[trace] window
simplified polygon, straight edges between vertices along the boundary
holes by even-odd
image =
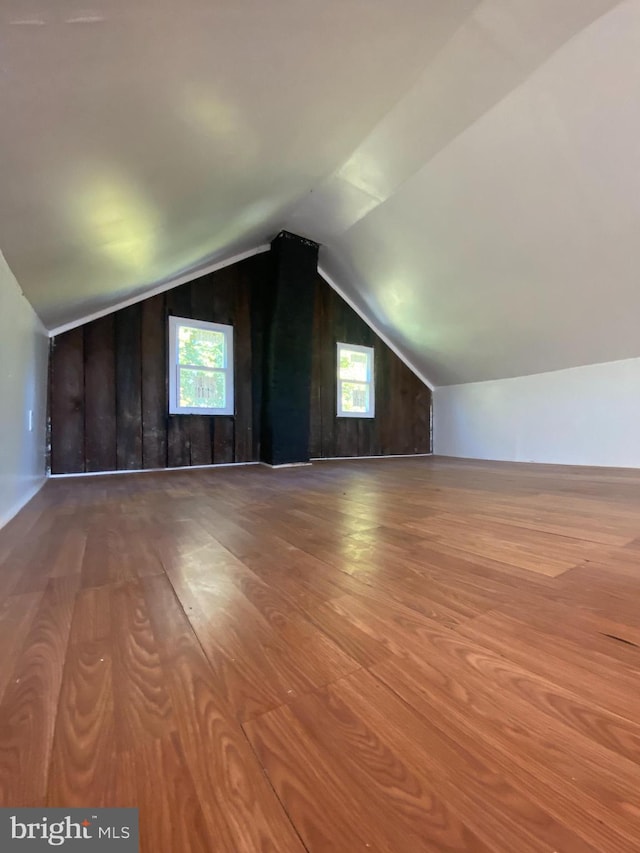
[[[234,415],[233,359],[233,327],[172,316],[169,320],[169,413],[177,414]]]
[[[337,417],[354,417],[373,418],[375,413],[374,358],[374,352],[373,348],[342,343],[337,343]]]

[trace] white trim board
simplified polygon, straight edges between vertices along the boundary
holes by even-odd
[[[310,462],[344,461],[349,460],[386,460],[408,458],[414,458],[429,457],[435,455],[431,452],[429,453],[401,454],[373,455],[371,456],[350,456],[328,457],[312,457]]]
[[[432,452],[422,454],[398,454],[370,456],[318,457],[312,457],[309,462],[291,463],[276,465],[258,461],[227,463],[215,463],[211,464],[158,468],[85,472],[65,474],[48,474],[49,479],[64,479],[121,475],[158,473],[180,471],[190,471],[194,470],[259,466],[266,467],[273,470],[288,468],[310,466],[316,462],[359,460],[384,460],[433,456]],[[28,501],[38,492],[44,482],[29,496]]]
[[[369,327],[392,351],[430,390],[434,391],[434,384],[418,370],[408,357],[388,338],[360,308],[342,289],[320,264],[318,266],[318,273],[349,306]]]
[[[275,470],[279,469],[290,468],[307,467],[312,465],[312,460],[305,462],[284,463],[275,465],[261,461],[259,464],[270,469]]]
[[[251,462],[217,463],[198,465],[166,467],[162,468],[136,469],[123,469],[106,471],[86,472],[63,474],[49,474],[50,479],[60,479],[89,477],[118,475],[141,474],[209,469],[236,467],[257,466],[263,463],[250,461]]]
[[[62,324],[47,331],[47,335],[51,338],[129,306],[135,304],[211,273],[240,262],[254,256],[271,250],[270,244],[261,244],[261,245],[237,254],[224,260],[218,261],[183,274],[132,297],[68,323]]]

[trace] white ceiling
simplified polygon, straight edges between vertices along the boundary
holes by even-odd
[[[28,298],[49,328],[78,319],[193,269],[271,239],[282,226],[322,242],[322,267],[424,374],[439,384],[511,376],[640,355],[640,0],[324,0],[135,0],[3,0],[0,8],[0,246]]]

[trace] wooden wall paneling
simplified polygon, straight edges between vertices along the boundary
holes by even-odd
[[[167,464],[168,379],[167,372],[167,348],[168,333],[165,306],[166,294],[159,294],[142,302],[142,435],[143,468],[164,468]]]
[[[219,322],[216,315],[214,293],[214,274],[208,274],[189,283],[189,316],[193,319],[201,320],[209,322]]]
[[[418,378],[414,376],[412,394],[410,405],[413,412],[412,424],[413,430],[413,452],[420,453],[431,453],[430,419],[431,403],[431,390],[421,382]]]
[[[389,431],[388,436],[389,446],[388,453],[395,454],[399,452],[398,449],[402,445],[399,439],[400,420],[402,415],[402,408],[403,400],[398,361],[393,357],[393,353],[387,348],[388,378],[388,388],[387,393],[390,401],[389,410]]]
[[[213,452],[213,462],[216,464],[226,464],[234,462],[234,418],[231,416],[215,416]]]
[[[51,471],[59,473],[139,468],[157,468],[259,460],[260,456],[264,386],[265,318],[271,313],[268,304],[274,260],[268,252],[148,299],[57,337],[50,362]],[[387,455],[430,451],[431,393],[318,274],[315,283],[313,314],[309,450],[312,457]],[[168,415],[167,316],[172,315],[232,324],[235,330],[235,417]],[[375,347],[376,418],[337,419],[336,414],[336,341]]]
[[[191,462],[190,415],[168,415],[167,430],[167,467],[174,467],[189,466]],[[174,316],[191,318],[191,282],[170,290],[166,294],[166,310],[167,316]]]
[[[375,399],[375,408],[376,416],[372,419],[363,419],[360,423],[360,427],[358,437],[358,455],[363,456],[375,456],[380,455],[379,424],[379,418],[377,417],[379,404],[376,392]],[[376,347],[377,337],[369,327],[365,324],[368,334],[368,339],[367,346],[371,346],[374,350],[374,391],[377,385],[377,356]]]
[[[406,389],[403,381],[404,377],[397,360],[390,355],[389,360],[389,394],[392,399],[392,405],[389,412],[390,428],[390,436],[389,453],[394,454],[400,452],[399,448],[404,446],[404,434],[403,423],[404,405],[406,397]]]
[[[313,381],[314,421],[318,421],[315,411],[320,410],[320,454],[313,452],[314,456],[390,455],[430,451],[429,433],[431,398],[430,391],[376,335],[364,321],[319,277],[314,324],[314,364]],[[374,347],[376,382],[376,417],[372,419],[344,419],[336,417],[336,362],[335,345],[337,341]],[[313,447],[318,447],[318,425],[313,423]]]
[[[53,347],[54,341],[50,338],[49,347],[47,369],[46,415],[45,452],[45,471],[51,474],[52,468],[52,419],[51,400],[53,384]]]
[[[83,329],[79,327],[55,338],[52,351],[51,392],[51,439],[52,443],[51,460],[52,473],[80,473],[85,471],[84,376],[83,337]]]
[[[234,320],[236,293],[239,276],[238,265],[234,265],[215,272],[211,275],[212,281],[213,307],[215,322],[234,325]],[[234,444],[235,418],[227,416],[216,416],[212,418],[213,424],[213,462],[217,464],[234,462]],[[238,383],[236,377],[234,398],[238,391]],[[237,349],[237,344],[234,340],[234,349]]]
[[[138,303],[118,311],[115,315],[116,367],[116,430],[117,468],[122,470],[142,468],[142,393],[141,334],[142,304]]]
[[[402,362],[402,370],[406,378],[405,381],[406,392],[405,405],[403,420],[404,433],[406,441],[406,446],[410,449],[406,452],[415,452],[416,442],[416,422],[419,416],[416,406],[416,397],[417,387],[414,374]]]
[[[250,269],[241,264],[240,274],[234,294],[234,346],[235,400],[234,461],[239,462],[253,461],[253,415],[251,382],[252,378],[251,304]]]
[[[211,274],[210,278],[212,282],[213,312],[214,312],[215,322],[226,324],[233,324],[234,317],[235,297],[235,292],[238,285],[239,277],[239,265],[234,265],[217,271]]]
[[[371,346],[374,339],[374,334],[366,322],[341,299],[344,313],[344,323],[346,343],[350,343],[365,346]]]
[[[357,419],[357,451],[356,455],[361,456],[369,456],[378,455],[375,450],[376,418],[366,419],[368,418]]]
[[[116,404],[115,371],[115,328],[114,315],[111,314],[87,324],[84,329],[85,411],[85,470],[97,472],[116,469]]]
[[[397,452],[402,453],[422,453],[429,452],[430,446],[429,434],[430,422],[430,391],[412,372],[400,359],[396,359],[398,367],[401,392],[399,438],[400,444],[403,449]]]
[[[353,418],[337,418],[336,429],[336,455],[340,457],[347,457],[356,456],[358,451],[358,423],[359,419]]]
[[[206,415],[190,415],[188,424],[189,432],[190,460],[189,464],[194,465],[207,465],[213,463],[214,429],[214,417]]]

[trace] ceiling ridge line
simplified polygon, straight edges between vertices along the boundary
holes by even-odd
[[[493,102],[477,116],[449,138],[445,143],[439,146],[427,160],[422,162],[419,167],[401,180],[388,195],[341,232],[340,239],[346,235],[361,222],[393,198],[400,191],[402,187],[430,166],[449,146],[466,133],[523,86],[562,49],[574,39],[594,25],[599,20],[609,14],[627,0],[614,0],[610,7],[598,14],[586,24],[573,32],[566,38],[561,41],[539,62],[525,72],[515,85]],[[418,85],[419,79],[415,82],[386,114],[382,118],[367,137],[363,141],[362,145],[385,118],[405,100]],[[447,45],[443,45],[424,69],[420,77],[424,75],[432,63]],[[363,190],[344,176],[342,179],[361,192]],[[339,176],[339,169],[329,177]],[[365,191],[368,196],[376,198],[371,192]],[[475,14],[475,10],[466,21],[471,20]],[[452,35],[453,39],[462,26]]]

